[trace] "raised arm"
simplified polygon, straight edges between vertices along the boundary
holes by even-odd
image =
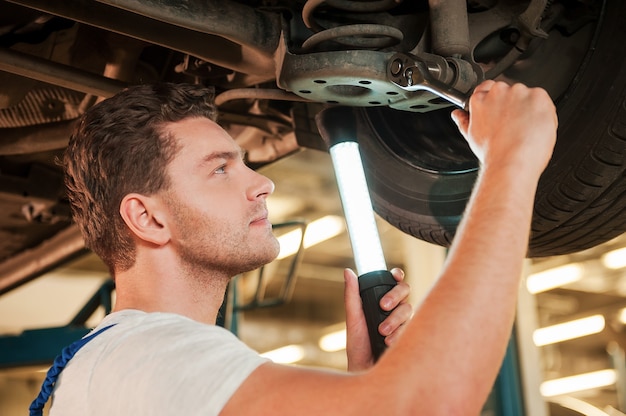
[[[265,364],[253,372],[231,399],[223,414],[296,414],[301,415],[378,414],[470,415],[479,413],[495,380],[513,324],[517,290],[528,242],[534,197],[538,178],[549,160],[556,138],[557,119],[554,105],[544,90],[487,81],[477,87],[470,101],[470,116],[460,111],[453,112],[453,118],[481,161],[481,171],[441,276],[404,330],[403,334],[370,370],[354,374],[328,372]],[[347,284],[356,284],[356,276],[347,271]]]

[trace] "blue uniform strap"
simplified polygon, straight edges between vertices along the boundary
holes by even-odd
[[[103,328],[88,336],[74,342],[63,349],[60,354],[55,359],[50,369],[48,370],[46,378],[43,383],[39,394],[29,407],[30,416],[42,416],[44,407],[52,393],[55,384],[60,373],[75,354],[88,342],[98,335],[117,324],[113,324]]]

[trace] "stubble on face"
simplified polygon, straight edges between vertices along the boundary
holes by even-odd
[[[257,232],[254,239],[251,237],[249,223],[233,224],[209,217],[204,213],[174,197],[168,197],[167,201],[176,227],[176,237],[172,242],[177,250],[182,264],[190,274],[220,274],[230,277],[259,268],[275,259],[279,250],[279,245],[277,240],[270,230],[260,238]]]

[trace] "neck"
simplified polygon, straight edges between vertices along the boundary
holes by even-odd
[[[133,268],[115,274],[116,288],[116,302],[114,311],[129,309],[141,310],[147,312],[163,312],[179,314],[200,322],[215,324],[230,277],[216,271],[198,270],[192,270],[187,266],[181,265],[178,261],[174,261],[165,254],[142,259],[139,255]]]

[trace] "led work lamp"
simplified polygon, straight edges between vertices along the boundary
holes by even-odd
[[[396,285],[396,281],[387,269],[379,236],[358,145],[356,141],[356,116],[352,108],[344,107],[331,107],[323,110],[316,116],[318,128],[329,149],[334,169],[357,270],[361,298],[373,354],[376,360],[386,349],[384,338],[378,331],[378,326],[389,313],[380,309],[380,298]]]

